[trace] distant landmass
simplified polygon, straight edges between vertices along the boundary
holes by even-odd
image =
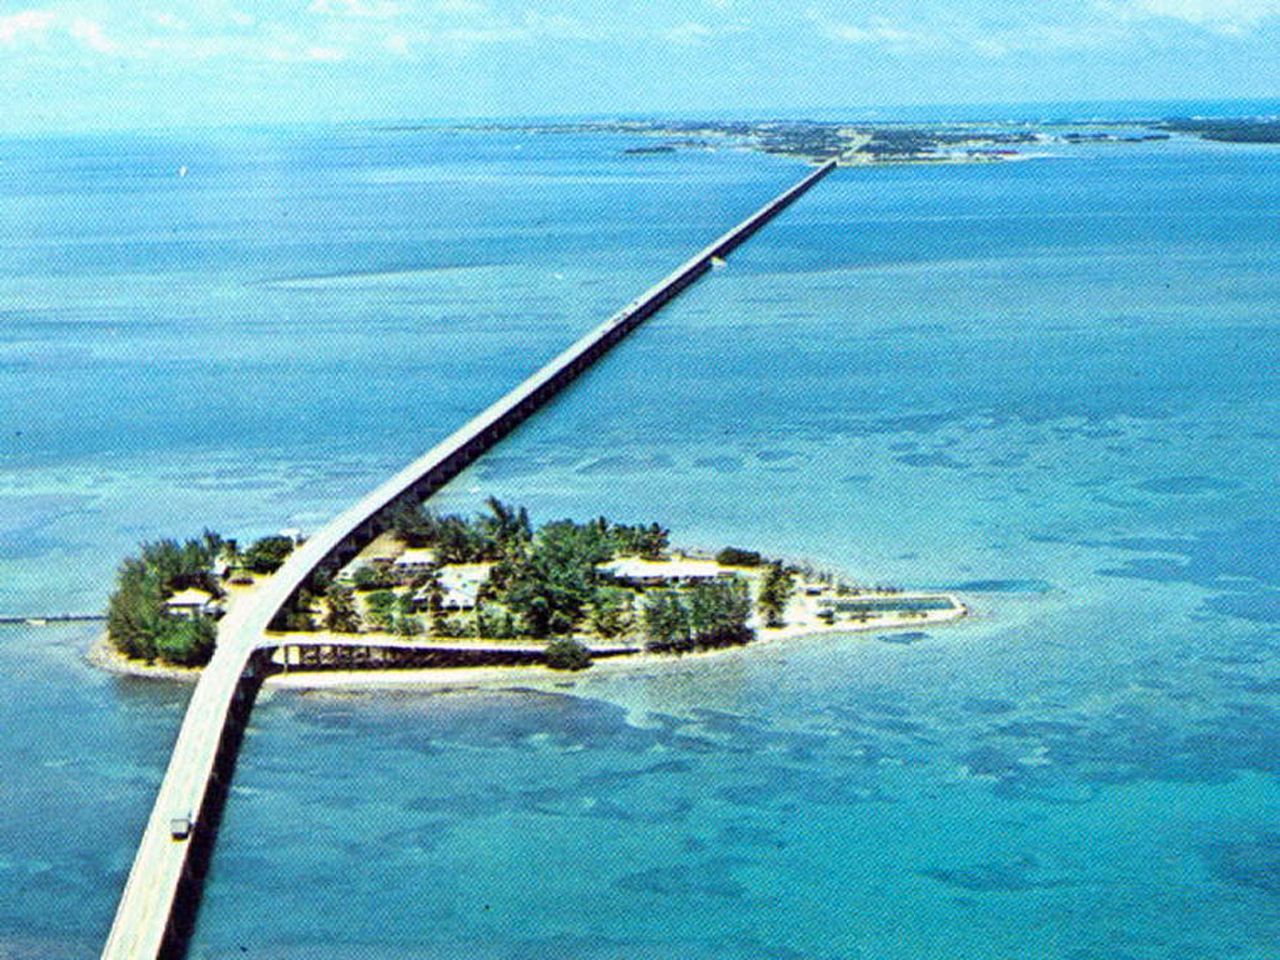
[[[539,123],[495,122],[461,125],[453,129],[471,131],[520,131],[539,134],[605,133],[659,139],[658,144],[639,143],[624,147],[622,153],[634,156],[668,154],[683,150],[741,149],[799,157],[818,164],[835,158],[843,165],[919,163],[969,163],[1017,159],[1042,146],[1106,143],[1126,144],[1162,141],[1179,135],[1230,143],[1280,143],[1280,119],[1252,117],[1226,118],[1165,118],[1142,119],[1100,119],[1085,121],[848,122],[817,120],[594,120]],[[383,130],[406,130],[413,126],[396,125]]]

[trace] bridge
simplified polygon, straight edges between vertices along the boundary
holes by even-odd
[[[219,625],[216,649],[192,694],[170,760],[140,842],[102,956],[104,960],[142,960],[183,955],[247,719],[262,678],[276,669],[275,652],[280,645],[298,646],[296,635],[284,638],[268,633],[273,621],[320,570],[334,571],[390,526],[390,518],[400,505],[425,501],[560,392],[616,344],[836,168],[835,160],[826,162],[717,239],[577,341],[495,403],[317,531],[257,591],[250,602],[233,608]]]
[[[545,661],[546,644],[524,640],[411,639],[397,637],[310,633],[282,639],[270,656],[271,663],[283,673],[323,669],[351,670],[537,664]],[[633,655],[642,651],[642,647],[629,643],[597,640],[584,644],[593,659]]]

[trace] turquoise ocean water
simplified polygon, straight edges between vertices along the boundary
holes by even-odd
[[[950,629],[817,639],[548,687],[465,693],[265,694],[247,736],[191,950],[193,958],[965,958],[1111,960],[1276,957],[1280,933],[1277,437],[1280,151],[1180,141],[1063,148],[1026,163],[838,171],[447,490],[439,505],[471,511],[490,493],[529,505],[536,518],[662,519],[686,545],[738,544],[837,567],[858,578],[965,591],[977,615]],[[345,129],[0,141],[0,614],[100,609],[117,559],[140,539],[192,533],[205,524],[242,537],[319,524],[804,171],[792,161],[735,153],[623,156],[617,137]],[[107,677],[82,662],[92,627],[0,628],[0,957],[94,957],[103,940],[189,688]]]

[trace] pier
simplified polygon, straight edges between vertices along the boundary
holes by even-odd
[[[107,620],[107,616],[103,614],[83,613],[60,613],[41,615],[0,615],[0,625],[16,625],[43,626],[52,624],[69,623],[102,622]]]
[[[659,310],[836,168],[829,160],[721,236],[573,344],[484,411],[335,518],[297,549],[245,606],[235,608],[219,624],[216,650],[193,692],[155,802],[146,825],[102,955],[105,960],[142,960],[183,955],[198,904],[202,882],[248,716],[263,676],[287,666],[297,650],[298,665],[322,652],[304,654],[296,637],[271,636],[270,624],[319,570],[335,571],[390,526],[390,518],[400,505],[425,501],[552,399],[634,329]],[[368,638],[353,638],[352,648],[378,647]]]

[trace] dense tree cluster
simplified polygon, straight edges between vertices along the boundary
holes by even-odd
[[[212,654],[217,627],[212,619],[202,616],[183,618],[172,616],[166,611],[165,602],[177,592],[191,588],[203,590],[214,596],[220,595],[221,587],[212,567],[226,543],[216,533],[206,530],[201,537],[183,542],[168,539],[142,544],[139,555],[126,558],[119,567],[115,590],[109,599],[107,627],[109,640],[120,652],[131,658],[193,666],[206,663]]]
[[[395,513],[392,524],[395,535],[412,547],[433,549],[439,563],[497,562],[510,552],[517,552],[532,539],[532,530],[527,511],[510,507],[493,496],[487,500],[488,512],[472,518],[455,515],[441,516],[426,508],[404,505]]]
[[[259,574],[272,574],[282,565],[296,545],[290,537],[279,535],[274,535],[258,539],[239,555],[239,564],[245,568]]]
[[[517,616],[525,634],[537,637],[568,634],[582,622],[599,589],[605,584],[596,566],[615,557],[614,547],[606,520],[584,524],[564,520],[545,524],[521,552],[510,554],[492,570],[489,586],[494,598]]]
[[[422,507],[402,506],[392,519],[394,534],[411,547],[433,549],[440,563],[498,562],[517,558],[526,551],[534,539],[534,532],[526,508],[507,505],[494,496],[487,499],[487,511],[472,518],[456,515],[442,516]],[[601,542],[607,546],[611,556],[632,555],[653,560],[663,558],[669,548],[669,530],[656,523],[645,525],[614,524],[602,517],[579,527],[593,529]]]
[[[698,650],[749,643],[755,636],[748,624],[751,612],[750,595],[745,580],[734,578],[701,582],[685,590],[664,589],[650,592],[644,604],[643,621],[646,648],[652,651],[683,653]]]

